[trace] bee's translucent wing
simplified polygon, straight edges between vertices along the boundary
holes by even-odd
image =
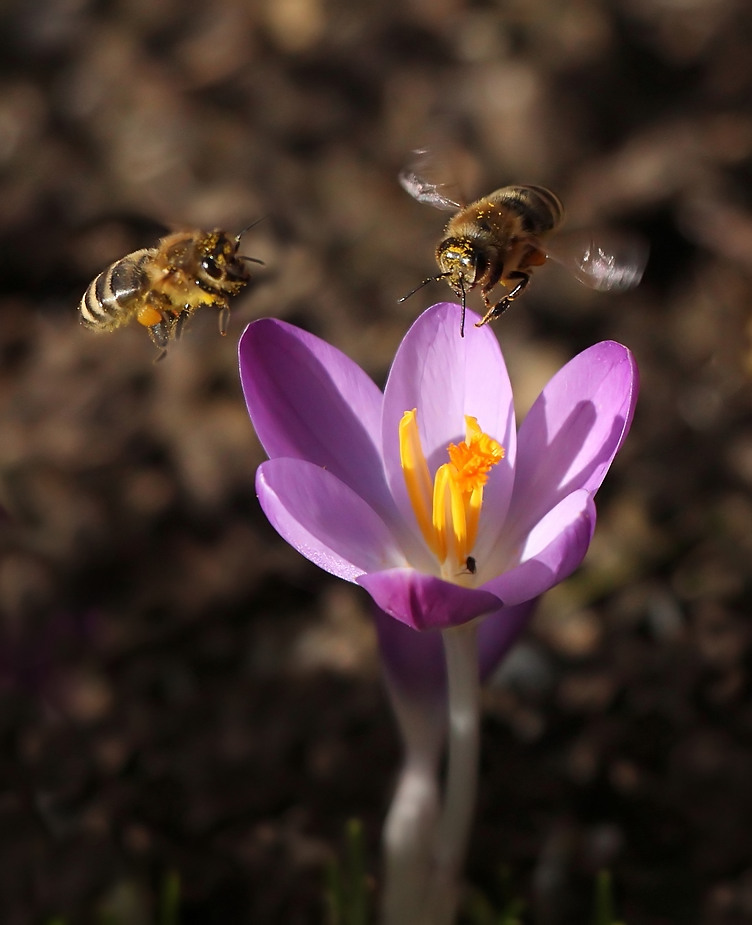
[[[578,280],[589,287],[601,291],[625,291],[639,284],[647,263],[649,250],[645,241],[638,236],[624,235],[606,232],[597,235],[587,232],[573,232],[558,235],[550,243],[547,239],[541,246],[549,258],[563,266],[575,275]]]
[[[414,158],[412,162],[399,173],[399,181],[402,187],[414,198],[418,201],[446,211],[457,211],[462,208],[461,204],[449,198],[441,190],[447,188],[447,184],[435,182],[431,179],[431,173],[436,170],[435,159],[427,149],[420,149],[413,152]]]
[[[428,204],[445,211],[459,211],[461,205],[445,196],[439,191],[439,185],[432,183],[423,177],[409,169],[405,169],[399,173],[399,181],[402,187],[417,201]]]

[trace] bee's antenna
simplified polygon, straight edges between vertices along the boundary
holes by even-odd
[[[245,227],[235,236],[236,248],[239,247],[242,236],[249,230],[267,218],[267,216],[262,216]],[[237,255],[238,260],[239,259],[264,266],[264,261],[257,258],[243,255]]]
[[[239,246],[240,240],[245,233],[253,227],[266,219],[268,216],[264,215],[257,219],[252,222],[243,228],[235,237],[235,241]]]
[[[438,275],[432,276],[425,279],[412,290],[398,300],[398,304],[404,302],[424,286],[433,281],[437,281],[445,278],[451,274],[447,273],[443,273]]]

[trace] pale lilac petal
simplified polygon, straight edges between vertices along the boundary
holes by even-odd
[[[538,596],[570,575],[581,563],[587,551],[595,525],[596,513],[592,496],[588,491],[581,490],[572,493],[543,517],[526,538],[524,547],[519,554],[520,564],[483,585],[483,589],[498,595],[508,605],[520,604]]]
[[[373,607],[374,619],[384,668],[392,684],[404,695],[437,704],[438,708],[442,709],[441,699],[446,690],[446,673],[441,634],[437,632],[420,632],[388,615],[378,607]]]
[[[478,633],[479,664],[481,680],[485,680],[493,673],[529,623],[538,602],[537,598],[515,606],[506,606],[484,618],[479,624]]]
[[[271,524],[286,541],[312,562],[323,569],[348,581],[355,581],[365,572],[379,572],[404,561],[390,530],[376,512],[350,488],[329,472],[303,460],[275,459],[262,464],[257,471],[256,488],[260,504]]]
[[[288,457],[306,460],[328,470],[364,498],[384,516],[389,517],[392,503],[384,478],[380,452],[382,394],[369,377],[343,353],[311,334],[278,320],[262,319],[249,325],[240,339],[239,352],[241,379],[247,405],[256,432],[269,457]]]
[[[511,386],[506,368],[496,337],[488,327],[478,328],[474,326],[478,316],[468,310],[464,338],[459,335],[461,307],[452,303],[441,303],[430,308],[419,317],[407,333],[396,355],[385,390],[382,439],[385,469],[392,492],[401,510],[410,511],[399,456],[398,426],[404,412],[417,407],[419,431],[431,474],[447,460],[447,445],[465,440],[465,415],[476,417],[482,429],[501,443],[507,452],[504,461],[495,467],[485,491],[485,499],[497,521],[503,521],[511,495],[516,447],[516,438]]]
[[[638,373],[634,358],[628,349],[617,343],[608,341],[597,344],[581,353],[560,370],[548,383],[521,425],[518,440],[518,460],[513,500],[507,526],[521,536],[548,511],[573,491],[584,488],[594,493],[600,485],[631,425],[638,392]]]
[[[496,595],[485,590],[468,588],[407,568],[394,568],[384,571],[361,575],[357,580],[369,593],[377,605],[389,615],[410,627],[420,630],[442,629],[461,624],[498,608],[501,602]]]
[[[403,695],[422,700],[441,710],[446,691],[446,668],[441,634],[436,632],[420,632],[394,619],[378,608],[374,608],[374,618],[382,661],[391,682]],[[503,607],[483,618],[478,625],[478,644],[480,673],[482,681],[493,673],[529,623],[537,603],[535,599],[513,607]]]

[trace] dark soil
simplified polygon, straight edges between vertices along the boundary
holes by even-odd
[[[561,194],[573,226],[611,226],[648,239],[652,257],[642,286],[622,296],[591,293],[553,266],[540,270],[524,300],[496,324],[523,411],[552,372],[579,350],[606,337],[629,345],[641,365],[642,391],[633,430],[601,493],[597,536],[582,571],[544,599],[536,620],[487,694],[480,809],[467,868],[468,883],[498,903],[503,867],[538,925],[586,923],[596,870],[611,868],[619,912],[629,925],[694,922],[728,925],[752,921],[752,580],[752,18],[744,0],[477,0],[349,0],[5,0],[0,15],[0,501],[7,514],[0,528],[0,918],[4,924],[100,922],[108,909],[121,925],[151,923],[160,886],[179,873],[182,923],[323,923],[322,872],[352,815],[365,822],[371,870],[378,876],[378,834],[400,758],[364,594],[320,572],[279,541],[256,505],[253,471],[263,456],[243,407],[235,349],[244,324],[264,314],[288,319],[334,342],[382,383],[399,340],[422,307],[451,295],[439,282],[396,302],[429,272],[445,216],[411,200],[395,181],[412,148],[428,146],[446,162],[467,198],[511,182],[545,183]],[[211,313],[199,314],[163,362],[139,326],[100,337],[79,327],[75,308],[89,281],[108,263],[177,227],[241,228],[259,217],[243,248],[266,263],[221,338]]]

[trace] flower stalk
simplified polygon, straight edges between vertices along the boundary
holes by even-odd
[[[384,829],[383,840],[384,859],[381,925],[450,925],[454,920],[460,895],[460,876],[476,802],[479,751],[480,687],[477,652],[477,626],[475,622],[441,633],[446,665],[447,687],[447,722],[434,711],[421,709],[418,700],[407,696],[386,678],[405,747],[403,765]],[[439,763],[446,727],[447,765],[445,784],[440,800]]]
[[[480,686],[478,666],[476,623],[443,631],[442,635],[446,656],[448,691],[448,717],[447,774],[443,805],[438,827],[434,854],[432,878],[427,897],[424,925],[449,925],[454,921],[460,893],[460,876],[476,803],[480,738]]]
[[[401,771],[382,834],[383,858],[382,925],[401,925],[405,922],[419,923],[432,876],[431,861],[439,812],[438,768],[443,734],[423,722],[424,717],[407,698],[396,695],[393,690],[392,703],[401,729],[405,750]]]

